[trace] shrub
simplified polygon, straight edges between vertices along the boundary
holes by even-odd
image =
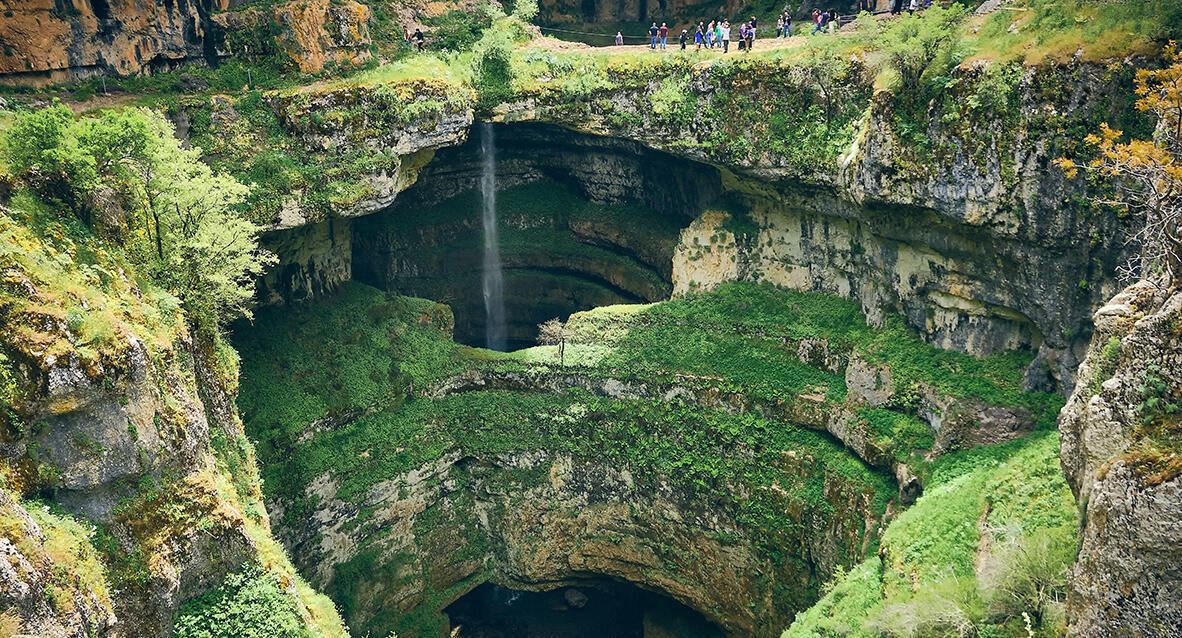
[[[516,0],[513,11],[513,15],[522,22],[529,23],[537,16],[539,8],[537,0]]]
[[[478,107],[487,110],[510,99],[512,92],[514,43],[507,29],[495,28],[487,31],[476,47],[472,62],[473,78],[478,94]]]
[[[249,563],[240,572],[227,576],[223,584],[186,604],[178,614],[173,629],[173,638],[260,638],[278,636],[297,638],[311,638],[311,634],[302,621],[293,601],[284,590],[275,575],[265,571],[257,564]]]
[[[1037,529],[1025,535],[1015,534],[997,547],[983,564],[981,578],[983,589],[989,592],[989,611],[1000,619],[1015,619],[1028,615],[1033,626],[1037,628],[1047,625],[1047,620],[1059,617],[1064,602],[1068,570],[1075,558],[1075,535],[1071,526]]]

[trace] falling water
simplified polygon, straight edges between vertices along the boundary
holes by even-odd
[[[482,284],[486,316],[486,347],[494,350],[505,351],[506,345],[505,314],[503,292],[504,287],[498,240],[496,207],[495,142],[494,131],[491,124],[484,122],[481,127],[482,169],[481,189],[483,204],[483,212],[482,217],[484,240]]]

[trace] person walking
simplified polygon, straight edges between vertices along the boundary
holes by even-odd
[[[684,51],[686,48],[686,44],[689,37],[687,29],[683,29],[679,37],[680,49]]]
[[[700,21],[696,28],[694,36],[695,48],[696,51],[700,51],[703,41],[704,34],[703,31],[703,23]]]
[[[840,27],[839,15],[835,9],[831,8],[829,11],[829,16],[828,25],[830,34],[835,34],[839,25]]]
[[[659,28],[655,22],[653,22],[649,30],[650,38],[650,48],[654,50],[657,48],[659,36]]]
[[[714,27],[714,21],[712,20],[706,25],[705,32],[705,41],[708,49],[714,49],[714,41],[713,37]]]
[[[728,52],[730,39],[730,28],[729,21],[724,19],[724,20],[720,28],[720,35],[724,54]]]
[[[422,52],[424,50],[425,38],[424,34],[422,33],[421,29],[417,28],[416,29],[412,37],[415,40],[418,52]]]
[[[661,50],[666,50],[666,48],[668,29],[666,23],[662,23],[659,29],[659,33],[660,47]]]
[[[810,34],[810,35],[814,35],[822,29],[821,24],[821,19],[822,14],[818,9],[814,9],[812,13],[812,19],[814,23],[814,28]]]
[[[618,31],[615,37],[615,42],[616,46],[622,46],[623,44],[623,39],[622,32]]]

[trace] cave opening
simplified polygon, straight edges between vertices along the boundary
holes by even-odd
[[[721,190],[717,170],[641,148],[634,144],[572,133],[561,128],[530,125],[496,125],[496,191],[499,244],[504,283],[506,345],[510,350],[536,345],[538,324],[553,318],[565,320],[574,312],[613,304],[653,302],[667,299],[672,291],[672,259],[680,233]],[[471,139],[464,146],[441,150],[390,210],[355,220],[352,228],[351,271],[354,279],[376,287],[449,304],[455,316],[455,340],[473,346],[486,347],[484,298],[481,292],[482,248],[479,139]]]
[[[681,638],[723,638],[723,632],[697,612],[667,597],[624,583],[604,580],[574,587],[564,587],[546,591],[525,591],[511,589],[490,583],[480,585],[448,606],[444,611],[450,620],[452,638],[655,638],[669,636]]]

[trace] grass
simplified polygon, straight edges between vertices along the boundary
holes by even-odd
[[[978,30],[967,35],[972,47],[972,57],[1002,61],[1017,60],[1027,64],[1038,64],[1049,61],[1064,62],[1079,56],[1085,61],[1098,61],[1119,58],[1130,55],[1151,55],[1162,41],[1182,35],[1182,6],[1172,2],[1153,3],[1132,0],[1098,3],[1075,0],[1026,0],[1011,4],[1012,10],[1001,10],[969,22],[970,28]]]
[[[844,379],[797,367],[805,364],[797,360],[794,344],[805,338],[824,338],[836,351],[857,351],[871,362],[888,366],[899,392],[908,392],[921,382],[957,398],[974,398],[997,405],[1029,407],[1038,411],[1056,408],[1056,399],[1050,395],[1030,395],[1021,390],[1023,370],[1033,357],[1029,351],[1008,351],[980,358],[928,346],[896,316],[890,316],[884,329],[868,327],[857,302],[825,294],[782,290],[766,284],[730,283],[708,293],[696,293],[634,312],[619,321],[628,327],[626,334],[615,341],[613,353],[603,359],[600,366],[636,370],[643,374],[685,372],[716,375],[733,381],[738,387],[767,398],[783,398],[811,385],[824,384],[831,399],[844,398]]]
[[[255,329],[241,324],[235,330],[237,346],[242,356],[241,387],[238,404],[252,437],[260,441],[260,453],[266,458],[292,442],[309,423],[325,417],[339,417],[402,402],[411,388],[425,388],[433,379],[464,369],[459,360],[467,350],[450,340],[450,311],[444,306],[425,300],[390,295],[361,284],[347,283],[332,297],[305,306],[260,308],[256,315]]]
[[[1007,534],[1032,534],[1040,531],[1066,537],[1075,536],[1075,503],[1058,466],[1058,438],[1055,432],[1036,433],[1008,443],[951,454],[935,460],[926,492],[888,526],[881,540],[888,560],[869,559],[835,581],[820,602],[798,616],[782,638],[879,637],[876,622],[885,607],[924,597],[926,589],[942,586],[951,574],[976,587],[978,562],[983,556],[982,532],[993,542],[1004,540]],[[1026,636],[1024,628],[996,625],[975,628],[999,636]]]

